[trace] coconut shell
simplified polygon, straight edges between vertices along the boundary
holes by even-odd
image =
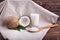
[[[17,18],[14,16],[8,16],[4,21],[4,22],[7,26],[7,27],[11,29],[16,29],[14,28],[18,27],[18,23],[19,23]]]

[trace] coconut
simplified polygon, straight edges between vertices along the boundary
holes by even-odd
[[[19,20],[19,24],[25,27],[29,25],[30,23],[30,18],[27,16],[22,16]]]
[[[9,16],[5,18],[4,23],[5,24],[6,24],[8,28],[12,29],[16,29],[14,28],[18,27],[19,21],[18,23],[18,19],[14,16]]]

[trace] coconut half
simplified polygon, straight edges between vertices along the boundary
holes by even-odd
[[[22,16],[19,20],[19,24],[25,27],[29,25],[30,24],[30,20],[28,16]]]

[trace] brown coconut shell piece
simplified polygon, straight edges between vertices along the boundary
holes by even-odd
[[[9,29],[14,29],[18,26],[19,22],[18,24],[18,19],[14,16],[9,16],[5,18],[4,22],[7,26]]]

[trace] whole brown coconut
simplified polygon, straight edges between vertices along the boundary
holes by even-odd
[[[14,16],[8,16],[4,21],[4,22],[7,26],[7,27],[11,29],[16,29],[14,28],[18,27],[18,19]]]

